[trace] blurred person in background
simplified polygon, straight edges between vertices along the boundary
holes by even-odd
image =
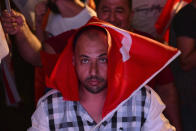
[[[180,107],[182,116],[182,120],[184,131],[195,131],[196,129],[196,103],[195,105],[196,97],[195,93],[196,91],[196,79],[195,81],[196,75],[196,0],[192,0],[192,2],[184,7],[175,15],[171,25],[170,41],[169,44],[173,46],[178,48],[182,53],[178,59],[173,62],[171,68],[174,75],[174,79],[175,83],[180,95]]]

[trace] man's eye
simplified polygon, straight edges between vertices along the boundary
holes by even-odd
[[[103,63],[107,63],[107,58],[101,58],[100,57],[99,62]]]
[[[124,13],[124,9],[120,9],[122,8],[118,9],[115,11],[118,13]]]
[[[108,12],[110,11],[108,9],[105,9],[101,11],[105,13]]]
[[[106,7],[102,8],[101,11],[105,13],[110,11],[110,9]]]
[[[86,64],[90,61],[87,59],[81,59],[81,63],[84,64]]]

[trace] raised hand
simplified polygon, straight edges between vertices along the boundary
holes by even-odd
[[[11,35],[15,35],[22,30],[22,29],[26,23],[24,16],[20,13],[13,10],[10,11],[12,12],[8,12],[7,10],[5,10],[2,12],[2,16],[0,17],[1,19],[3,30],[4,28],[5,33],[7,33]]]

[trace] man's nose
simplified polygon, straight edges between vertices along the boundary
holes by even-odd
[[[97,75],[98,71],[98,66],[97,62],[92,62],[90,66],[90,74],[93,76]]]
[[[109,20],[111,23],[115,23],[116,17],[115,13],[113,12],[111,12],[109,16]]]

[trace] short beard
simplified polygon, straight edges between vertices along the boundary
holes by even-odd
[[[52,12],[56,14],[60,14],[60,12],[56,4],[50,0],[48,0],[48,1],[47,5]]]
[[[84,81],[86,82],[92,79],[95,79],[99,81],[104,82],[104,85],[100,87],[97,87],[96,91],[95,89],[94,91],[93,87],[90,87],[86,85],[84,85],[84,88],[88,91],[93,94],[97,94],[104,90],[107,86],[107,83],[103,81],[106,81],[102,78],[95,76],[91,76],[89,77]]]

